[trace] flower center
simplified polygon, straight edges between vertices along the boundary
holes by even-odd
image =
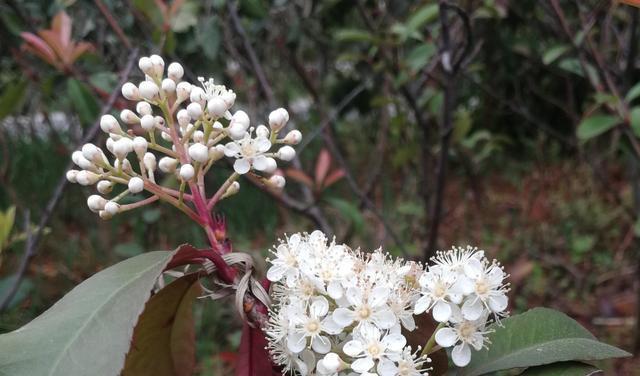
[[[434,291],[433,293],[436,298],[443,298],[446,294],[446,288],[442,282],[438,281],[435,286]]]
[[[489,287],[487,283],[483,280],[478,280],[476,283],[476,293],[479,295],[484,295],[489,291]]]
[[[358,310],[357,314],[361,322],[363,320],[367,320],[371,315],[371,309],[366,305],[362,305]]]
[[[250,140],[247,142],[242,143],[241,148],[241,152],[243,156],[247,157],[251,157],[255,155],[256,151],[252,140]]]
[[[286,258],[285,261],[287,265],[287,266],[292,267],[296,267],[297,265],[297,260],[293,255],[289,254]]]
[[[375,359],[379,358],[382,354],[382,350],[379,344],[380,343],[375,342],[374,343],[370,343],[368,347],[367,346],[367,351],[371,357],[375,358]]]
[[[302,283],[301,288],[303,295],[309,297],[313,295],[315,291],[315,289],[314,285],[306,281]]]
[[[307,322],[305,326],[306,331],[312,335],[314,335],[319,334],[320,330],[320,325],[319,320],[315,319]]]
[[[459,336],[464,340],[472,338],[470,337],[476,332],[475,327],[472,323],[468,322],[464,322],[459,326],[458,330]]]

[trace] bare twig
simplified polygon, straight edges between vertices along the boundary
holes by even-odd
[[[100,0],[94,0],[96,5],[118,37],[126,47],[126,48],[131,50],[132,46],[129,40],[115,19],[110,11],[104,3]]]
[[[38,226],[31,240],[27,242],[25,250],[18,274],[13,282],[8,294],[4,297],[0,303],[0,311],[6,309],[22,281],[30,262],[37,253],[37,247],[43,233],[44,229],[47,225],[67,185],[66,171],[73,167],[73,163],[69,161],[52,195],[47,203],[39,221]],[[121,92],[117,89],[126,82],[137,58],[138,54],[138,50],[134,49],[129,55],[125,68],[121,71],[119,84],[112,92],[106,103],[102,107],[100,115],[98,119],[86,133],[78,147],[94,139],[100,129],[100,117],[110,111]]]

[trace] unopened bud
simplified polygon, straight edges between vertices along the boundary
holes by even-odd
[[[239,182],[235,181],[231,183],[231,184],[227,189],[221,198],[225,198],[235,194],[239,192],[240,188],[240,186]]]
[[[149,100],[155,100],[157,97],[159,93],[159,89],[157,85],[153,82],[149,81],[142,81],[139,85],[139,90],[140,94],[144,99]]]
[[[292,130],[287,134],[283,140],[283,143],[290,145],[295,145],[299,144],[302,139],[302,135],[300,131],[298,130]]]
[[[108,201],[101,196],[97,195],[92,195],[88,197],[87,201],[87,205],[92,212],[99,212],[100,210],[104,210],[105,205]]]
[[[154,129],[155,125],[155,120],[152,114],[145,114],[140,120],[140,124],[142,128],[146,131],[150,131]]]
[[[150,171],[154,171],[156,168],[157,163],[155,155],[152,153],[148,152],[144,155],[143,159],[143,163],[146,170]]]
[[[131,193],[136,194],[142,192],[144,189],[144,182],[141,178],[137,177],[134,177],[129,180],[128,184],[128,188]]]
[[[102,116],[100,122],[100,126],[103,132],[108,133],[121,133],[122,131],[118,122],[115,117],[109,114],[107,114]]]
[[[111,192],[114,184],[107,180],[102,180],[97,183],[97,189],[99,193],[103,194],[107,194]]]
[[[164,172],[167,173],[172,173],[176,170],[178,162],[176,159],[169,157],[164,157],[159,160],[158,165],[159,169]]]
[[[225,148],[223,145],[216,145],[209,148],[209,158],[213,160],[214,161],[216,161],[220,159],[225,156],[224,152]]]
[[[75,170],[70,170],[66,172],[66,179],[71,183],[77,183],[76,176],[77,178],[77,174],[81,171]]]
[[[239,110],[234,113],[230,121],[229,125],[230,127],[234,126],[238,126],[240,127],[245,131],[249,128],[250,124],[250,119],[246,112]]]
[[[191,84],[187,82],[181,82],[177,84],[176,89],[177,100],[178,102],[182,102],[188,98],[190,97],[190,93],[192,88]]]
[[[153,75],[153,64],[150,58],[145,56],[139,59],[138,66],[142,72],[143,72],[148,75]]]
[[[181,64],[180,64],[176,62],[172,62],[168,67],[167,72],[167,76],[176,82],[181,79],[184,74],[184,70]]]
[[[134,84],[130,82],[126,82],[122,87],[121,90],[123,97],[124,97],[129,100],[135,101],[140,99],[140,96],[138,88]]]
[[[190,164],[185,164],[180,167],[180,169],[179,174],[182,179],[186,181],[187,181],[191,180],[194,176],[195,175],[195,171],[192,165]]]
[[[268,128],[267,127],[263,125],[259,125],[256,129],[256,136],[262,138],[269,138],[270,133]]]
[[[268,184],[274,188],[279,189],[281,189],[285,187],[286,181],[284,177],[280,175],[272,175],[268,180]]]
[[[192,86],[190,94],[190,98],[191,102],[196,102],[202,104],[204,104],[204,102],[206,98],[206,94],[202,88],[196,86]]]
[[[289,119],[289,115],[287,111],[283,108],[279,108],[269,113],[269,124],[271,128],[274,132],[278,132],[280,130],[285,126]]]
[[[164,72],[164,68],[165,64],[163,58],[158,55],[151,55],[150,58],[151,61],[153,66],[153,71],[154,75],[158,78],[161,78]]]
[[[161,137],[166,141],[172,142],[172,138],[170,134],[166,132],[161,132]]]
[[[209,113],[215,118],[219,118],[223,117],[226,112],[228,107],[224,100],[221,97],[217,96],[208,101],[207,105],[207,109]]]
[[[79,151],[76,151],[72,153],[72,161],[83,170],[90,170],[92,171],[96,169],[95,165],[90,161],[86,158],[84,157],[83,152]]]
[[[151,106],[148,102],[144,101],[141,101],[136,104],[136,113],[137,111],[140,116],[148,115],[152,115],[152,110]]]
[[[277,153],[277,157],[282,160],[285,161],[290,161],[294,159],[296,154],[295,149],[294,149],[290,146],[287,145],[280,148]]]
[[[81,150],[82,152],[83,157],[92,162],[101,162],[102,160],[102,154],[99,148],[93,144],[89,143],[83,145]]]
[[[176,115],[178,122],[181,127],[186,127],[189,123],[191,119],[191,117],[189,113],[186,109],[181,109]]]
[[[145,152],[146,153],[148,147],[148,143],[146,139],[142,137],[135,137],[133,140],[133,149],[138,156],[143,156]]]
[[[187,111],[192,120],[196,120],[200,118],[202,114],[202,106],[198,103],[190,103],[187,107]]]
[[[204,140],[204,132],[203,132],[199,130],[194,132],[192,137],[195,143],[202,143]]]
[[[128,138],[122,138],[119,140],[114,142],[113,149],[113,154],[120,160],[126,158],[127,154],[133,151],[133,142]]]
[[[120,114],[120,119],[124,122],[128,124],[136,124],[140,122],[140,118],[132,111],[128,109],[124,109]]]
[[[161,87],[164,92],[170,94],[174,93],[176,89],[176,85],[175,81],[169,78],[165,78],[161,83]]]
[[[120,205],[117,203],[113,201],[107,201],[104,207],[104,211],[108,214],[112,216],[118,213],[120,209]]]
[[[188,148],[188,152],[191,159],[197,162],[204,163],[208,161],[209,156],[209,152],[208,148],[204,145],[200,143],[195,143]]]
[[[97,183],[100,178],[101,177],[97,174],[93,172],[85,170],[84,170],[77,172],[76,179],[77,183],[78,183],[84,186],[92,185],[96,183]]]

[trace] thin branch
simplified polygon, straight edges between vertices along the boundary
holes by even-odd
[[[132,46],[129,40],[118,23],[115,19],[110,11],[104,3],[100,0],[94,0],[96,5],[118,37],[127,48],[131,50]]]
[[[69,161],[52,195],[46,205],[32,239],[26,246],[24,258],[22,262],[17,276],[9,290],[11,294],[7,294],[0,303],[0,311],[6,309],[22,281],[29,264],[37,252],[37,247],[43,233],[44,229],[47,225],[67,185],[66,171],[73,167],[73,163]],[[120,93],[118,89],[127,81],[138,55],[138,50],[134,49],[129,55],[125,68],[121,71],[119,84],[113,91],[107,101],[103,106],[98,119],[87,132],[77,147],[79,149],[82,145],[91,141],[96,137],[100,128],[100,117],[111,110]]]

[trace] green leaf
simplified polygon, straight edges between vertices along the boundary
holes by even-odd
[[[94,275],[76,287],[40,316],[18,330],[0,336],[0,375],[25,376],[41,375],[58,376],[80,376],[89,374],[106,376],[119,374],[124,364],[125,356],[129,349],[134,327],[158,277],[171,259],[174,252],[157,251],[143,254],[112,266]]]
[[[197,274],[190,274],[174,281],[149,300],[135,328],[131,350],[127,356],[122,375],[184,376],[192,375],[195,365],[195,333],[192,308],[194,302],[201,292]]]
[[[407,20],[405,24],[406,28],[413,32],[413,31],[417,31],[425,24],[434,21],[437,17],[439,12],[439,8],[438,4],[429,4],[422,7],[417,11]]]
[[[640,137],[640,107],[635,107],[631,109],[630,114],[630,123],[632,130],[637,137]]]
[[[579,60],[574,58],[564,58],[566,59],[563,59],[558,63],[558,67],[568,72],[573,73],[579,76],[584,76],[584,72],[581,65],[580,64]]]
[[[640,82],[636,84],[627,92],[627,93],[625,97],[625,101],[630,102],[637,98],[639,95],[640,97]]]
[[[81,82],[75,79],[67,79],[67,93],[82,123],[86,125],[92,123],[99,112],[99,107],[91,91]]]
[[[516,368],[521,368],[573,360],[587,361],[632,356],[627,352],[612,346],[599,342],[593,335],[574,320],[560,312],[545,308],[536,308],[526,312],[503,320],[503,327],[495,326],[495,332],[489,335],[490,347],[473,354],[471,362],[468,366],[460,370],[461,376],[472,376],[481,375],[491,372]]]
[[[20,80],[16,82],[8,85],[0,97],[0,120],[10,114],[19,110],[21,106],[25,96],[27,86],[27,82],[24,80]]]
[[[601,374],[602,371],[591,365],[578,362],[560,362],[555,364],[534,367],[530,367],[521,374],[521,376],[593,376],[597,374]]]
[[[373,35],[366,30],[356,29],[338,29],[334,34],[334,39],[339,42],[357,42],[372,41],[375,39]]]
[[[435,45],[430,43],[426,44],[423,44],[413,49],[408,55],[406,59],[407,64],[413,72],[421,70],[429,61],[434,55],[436,51]]]
[[[554,62],[555,61],[562,55],[567,51],[568,51],[570,47],[566,45],[559,45],[551,48],[545,52],[542,58],[542,62],[546,65],[548,65]]]
[[[582,140],[587,140],[600,135],[606,132],[618,124],[619,120],[618,117],[607,115],[594,115],[583,120],[579,125],[577,129],[577,137]]]

